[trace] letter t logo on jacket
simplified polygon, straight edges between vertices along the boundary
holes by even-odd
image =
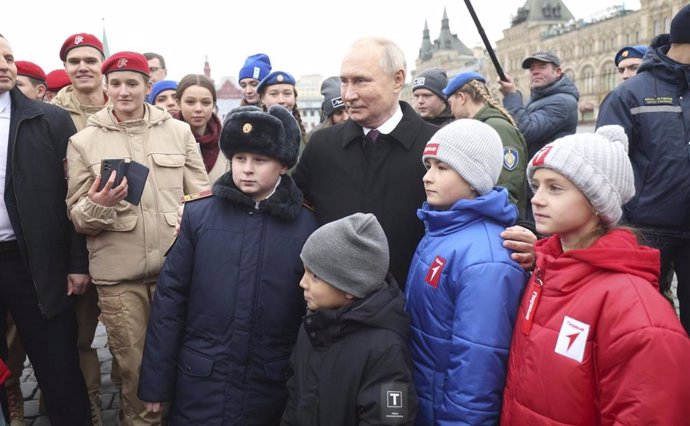
[[[433,287],[437,288],[440,278],[443,269],[446,263],[445,259],[437,255],[432,263],[426,276],[425,281]]]

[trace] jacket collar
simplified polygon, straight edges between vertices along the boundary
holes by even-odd
[[[252,209],[256,207],[259,211],[263,211],[284,221],[292,221],[298,216],[302,207],[303,197],[301,192],[297,187],[291,177],[287,175],[283,175],[280,183],[273,194],[268,198],[260,202],[257,208],[255,201],[236,187],[232,179],[232,172],[230,171],[221,176],[213,185],[212,192],[215,197],[221,198],[227,200],[236,205],[247,208]]]
[[[17,119],[21,119],[38,115],[42,113],[41,109],[33,101],[28,98],[15,86],[10,92],[10,94],[12,105],[12,118],[17,117]]]
[[[425,123],[407,102],[399,101],[400,107],[403,113],[402,119],[390,134],[382,134],[381,138],[398,142],[401,145],[407,150],[411,149],[415,141],[416,136]],[[343,124],[343,132],[342,147],[344,148],[355,141],[361,142],[365,136],[362,127],[350,119]]]

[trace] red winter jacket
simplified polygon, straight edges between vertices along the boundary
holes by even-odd
[[[512,340],[501,420],[501,425],[681,425],[690,422],[690,379],[687,368],[690,364],[690,342],[671,306],[658,292],[659,254],[656,250],[638,245],[632,233],[621,229],[610,231],[585,250],[562,251],[559,236],[537,242],[537,266],[523,296]]]

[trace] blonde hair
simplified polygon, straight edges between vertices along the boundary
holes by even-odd
[[[517,125],[512,116],[502,105],[491,96],[486,85],[477,80],[473,79],[461,87],[458,91],[465,93],[476,103],[487,103],[491,106],[499,111],[510,122],[513,127],[517,129]]]

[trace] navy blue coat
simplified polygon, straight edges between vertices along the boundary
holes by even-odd
[[[598,116],[597,127],[616,123],[624,128],[629,139],[629,156],[634,170],[636,194],[624,207],[624,217],[627,222],[647,228],[660,228],[673,232],[690,230],[690,136],[690,67],[671,60],[666,55],[670,46],[669,35],[661,35],[653,41],[635,77],[626,81],[619,86],[605,99]]]
[[[314,215],[302,206],[302,196],[290,177],[284,176],[275,193],[256,208],[253,200],[236,189],[228,172],[213,187],[213,197],[189,203],[185,208],[179,235],[167,257],[158,282],[147,333],[139,385],[139,398],[145,401],[172,401],[169,425],[270,425],[279,423],[287,399],[286,382],[289,371],[289,359],[306,308],[299,282],[304,271],[299,255],[305,241],[317,226]]]

